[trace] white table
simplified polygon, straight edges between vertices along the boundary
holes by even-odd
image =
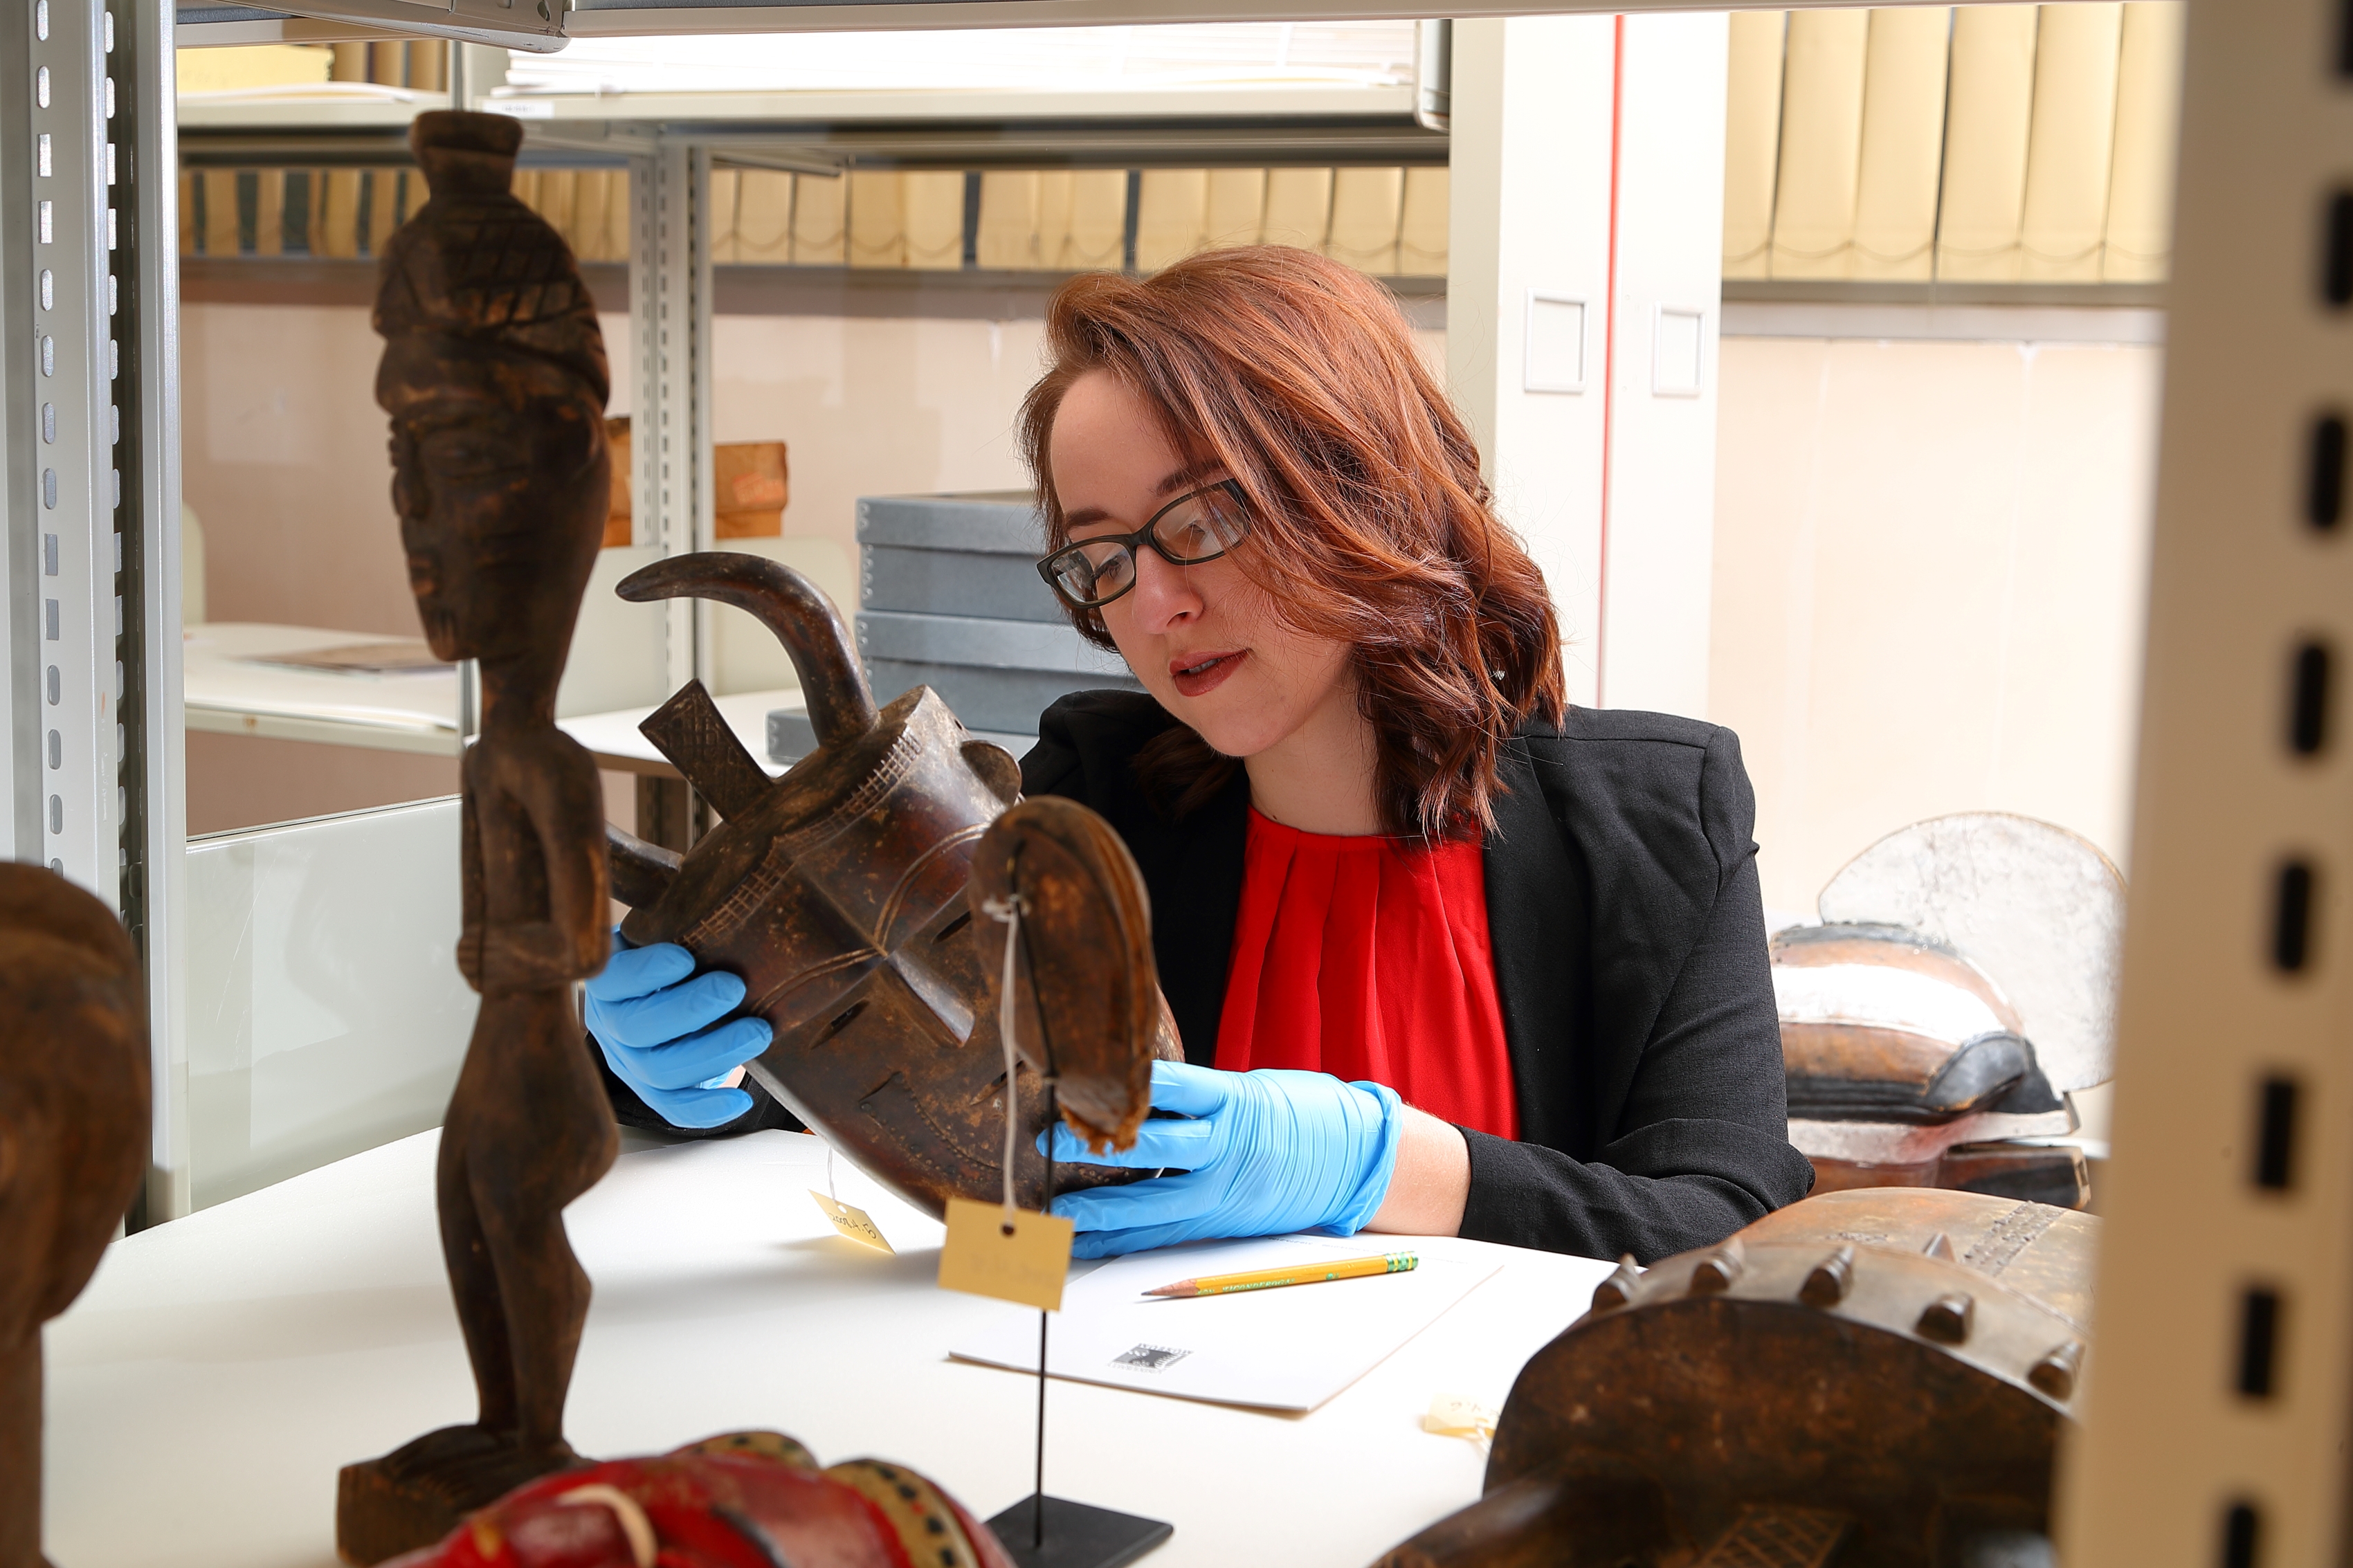
[[[85,1296],[48,1330],[47,1552],[63,1568],[332,1568],[336,1468],[473,1414],[472,1389],[442,1273],[431,1194],[436,1134],[428,1131],[116,1243]],[[797,1436],[825,1462],[871,1454],[923,1469],[984,1518],[1029,1494],[1035,1379],[948,1359],[949,1344],[994,1316],[1025,1310],[936,1289],[938,1227],[837,1161],[841,1196],[871,1211],[900,1255],[875,1254],[833,1236],[805,1193],[825,1185],[823,1145],[806,1135],[768,1132],[733,1141],[633,1151],[568,1213],[569,1231],[596,1289],[569,1403],[568,1433],[584,1453],[650,1453],[724,1430],[765,1426]],[[1050,1396],[1047,1488],[1055,1494],[1175,1522],[1175,1538],[1145,1561],[1153,1568],[1278,1563],[1353,1568],[1478,1495],[1484,1459],[1469,1443],[1419,1430],[1433,1394],[1460,1393],[1499,1406],[1523,1361],[1580,1312],[1610,1265],[1447,1238],[1418,1245],[1503,1257],[1504,1268],[1356,1384],[1305,1417],[1282,1416],[1055,1380]]]

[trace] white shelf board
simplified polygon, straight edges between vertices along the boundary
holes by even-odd
[[[248,129],[266,130],[398,128],[406,126],[418,113],[452,107],[447,93],[405,91],[398,97],[253,95],[223,92],[193,95],[178,100],[176,117],[182,130]]]
[[[1410,87],[1302,84],[1240,86],[1205,86],[1053,90],[1027,88],[995,89],[814,89],[772,91],[500,93],[480,107],[533,121],[540,120],[811,121],[829,123],[1092,119],[1124,121],[1334,117],[1411,118],[1414,92]]]
[[[384,675],[307,670],[252,662],[257,657],[406,639],[347,630],[250,623],[204,623],[187,627],[184,635],[184,693],[186,728],[194,731],[301,741],[436,755],[457,755],[458,679],[453,671]]]
[[[439,756],[456,756],[459,749],[454,731],[445,733],[423,733],[398,729],[326,719],[225,710],[191,705],[186,709],[185,728],[190,731],[228,734]]]
[[[273,14],[239,7],[231,12],[232,20],[181,21],[174,39],[178,47],[211,47],[346,42],[403,41],[413,35],[386,27],[373,27],[355,23],[323,21],[309,17]]]
[[[526,125],[526,158],[533,126],[561,130],[688,122],[699,127],[974,125],[1090,121],[1146,126],[1155,122],[1388,121],[1410,129],[1414,93],[1410,87],[1293,84],[1271,87],[1177,87],[1132,90],[949,89],[806,89],[768,92],[534,93],[494,96],[479,107],[515,117]],[[207,94],[181,100],[177,120],[184,132],[337,131],[404,128],[417,113],[450,107],[446,94],[419,92],[406,100]]]
[[[1144,24],[1419,19],[1431,15],[1428,0],[1280,0],[1271,5],[1253,0],[884,0],[879,4],[744,5],[651,5],[576,0],[565,23],[569,37],[635,37],[706,33],[768,33],[1062,26]],[[1447,16],[1464,16],[1577,12],[1609,13],[1690,9],[1689,0],[1460,0],[1447,7]],[[1851,0],[1863,5],[1877,0]]]

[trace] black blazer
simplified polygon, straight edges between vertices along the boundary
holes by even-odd
[[[1732,731],[1692,720],[1628,710],[1572,709],[1559,730],[1530,723],[1506,743],[1498,769],[1505,786],[1483,854],[1491,942],[1517,1100],[1520,1142],[1465,1129],[1472,1178],[1461,1236],[1599,1258],[1631,1254],[1642,1263],[1713,1242],[1810,1191],[1812,1168],[1788,1142],[1782,1058],[1755,859],[1753,796]],[[1150,892],[1158,975],[1193,1063],[1213,1064],[1243,873],[1248,798],[1246,777],[1181,822],[1167,822],[1145,799],[1131,767],[1137,748],[1176,721],[1147,695],[1094,690],[1062,698],[1041,717],[1039,742],[1021,762],[1025,792],[1075,797],[1109,819],[1135,857]]]

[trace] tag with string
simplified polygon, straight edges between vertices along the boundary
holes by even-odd
[[[1471,1442],[1483,1454],[1490,1450],[1498,1418],[1495,1410],[1459,1394],[1441,1394],[1435,1396],[1422,1420],[1423,1430],[1434,1434],[1460,1437]]]
[[[942,1287],[1050,1310],[1059,1310],[1075,1230],[1070,1218],[1018,1208],[1015,1194],[1015,1173],[1019,1135],[1017,1092],[1018,1059],[1015,1040],[1015,976],[1022,900],[1017,893],[1005,900],[986,900],[983,911],[1008,927],[1000,988],[999,1029],[1004,1056],[1003,1104],[1006,1124],[1001,1205],[956,1197],[948,1200],[938,1282]]]
[[[842,1203],[839,1198],[834,1177],[834,1150],[829,1142],[826,1145],[828,1190],[824,1194],[810,1189],[809,1195],[840,1235],[852,1241],[895,1256],[895,1251],[869,1215],[860,1208]]]

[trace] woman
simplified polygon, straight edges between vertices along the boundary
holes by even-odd
[[[1143,279],[1089,274],[1063,287],[1048,316],[1049,371],[1025,404],[1020,432],[1049,526],[1044,571],[1082,634],[1123,654],[1147,693],[1081,692],[1050,708],[1022,768],[1027,790],[1075,796],[1109,819],[1135,856],[1152,898],[1155,960],[1188,1059],[1155,1069],[1155,1118],[1117,1163],[1185,1173],[1060,1198],[1088,1257],[1202,1237],[1367,1229],[1465,1236],[1594,1256],[1652,1258],[1712,1242],[1808,1191],[1810,1167],[1786,1142],[1784,1083],[1756,868],[1752,796],[1731,733],[1688,719],[1564,706],[1556,623],[1536,567],[1492,510],[1472,444],[1378,284],[1307,251],[1268,247],[1206,252]],[[700,1030],[741,1000],[731,976],[686,977],[682,951],[625,952],[591,986],[591,1020],[619,1075],[659,1088],[700,1083],[765,1044],[756,1019]],[[1058,1128],[1058,1158],[1099,1159]],[[676,1110],[737,1115],[735,1100]]]

